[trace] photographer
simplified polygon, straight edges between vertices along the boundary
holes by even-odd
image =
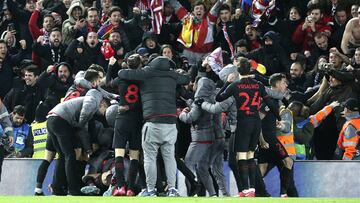
[[[310,15],[306,17],[305,21],[299,25],[298,26],[292,36],[292,42],[299,45],[302,44],[302,50],[306,52],[304,54],[306,57],[309,53],[314,47],[314,38],[313,40],[314,33],[318,32],[322,32],[326,33],[327,37],[331,35],[331,28],[323,17],[323,11],[322,9],[319,5],[315,4],[309,7],[308,11]]]
[[[2,102],[1,96],[0,98],[0,183],[1,181],[2,163],[3,163],[4,155],[4,147],[13,145],[13,130],[12,125],[10,120],[10,116],[5,106]]]
[[[324,80],[328,83],[328,86],[318,99],[310,106],[310,114],[314,114],[320,110],[325,106],[330,103],[334,101],[344,102],[347,99],[351,97],[356,99],[358,95],[357,85],[358,85],[353,76],[350,72],[329,67],[325,67],[326,71]],[[315,155],[317,159],[322,160],[327,160],[332,159],[335,149],[337,139],[340,131],[345,121],[341,114],[343,108],[338,108],[334,110],[334,113],[330,114],[321,124],[320,126],[315,129],[313,140]]]
[[[348,58],[344,55],[340,53],[337,49],[338,48],[332,48],[328,51],[330,51],[329,58],[329,63],[322,63],[319,67],[320,72],[325,73],[330,72],[328,71],[332,69],[339,70],[346,67],[344,66],[350,62]],[[311,104],[319,98],[329,86],[328,82],[325,77],[323,79],[318,90],[317,91],[310,99],[308,99],[307,103]]]

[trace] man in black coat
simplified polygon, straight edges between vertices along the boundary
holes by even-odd
[[[252,51],[248,54],[246,56],[247,58],[252,59],[262,64],[266,67],[266,75],[270,76],[274,73],[287,73],[289,69],[290,65],[290,61],[289,58],[284,50],[280,45],[278,37],[276,33],[272,31],[268,31],[270,32],[265,33],[263,37],[264,41],[264,46]]]
[[[38,67],[33,65],[29,65],[25,70],[25,85],[21,88],[12,88],[6,95],[4,99],[4,103],[9,111],[13,111],[14,107],[18,105],[22,105],[25,106],[27,112],[25,115],[25,119],[28,124],[32,123],[35,117],[35,110],[37,106],[43,99],[43,90],[38,86],[37,79],[39,74]]]

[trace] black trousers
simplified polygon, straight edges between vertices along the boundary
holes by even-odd
[[[47,126],[48,134],[53,138],[53,143],[56,150],[59,154],[59,158],[57,167],[61,168],[64,163],[65,166],[66,178],[68,185],[68,191],[70,195],[80,195],[81,184],[81,180],[76,172],[76,167],[77,165],[75,153],[74,149],[76,145],[75,137],[74,133],[75,133],[74,127],[73,127],[65,120],[57,116],[53,116],[48,118]]]

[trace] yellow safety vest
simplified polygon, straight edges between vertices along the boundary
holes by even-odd
[[[46,141],[48,133],[46,127],[47,121],[46,121],[39,123],[35,122],[31,124],[32,128],[32,131],[34,139],[34,153],[33,158],[43,159],[45,154]]]

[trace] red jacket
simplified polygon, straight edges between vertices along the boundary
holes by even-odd
[[[319,22],[315,24],[315,32],[312,31],[310,27],[306,27],[308,28],[303,31],[302,28],[304,22],[298,25],[298,26],[292,36],[292,41],[296,44],[302,44],[303,46],[303,51],[310,51],[314,48],[315,44],[314,40],[314,36],[316,32],[321,32],[330,31],[331,33],[331,27],[328,23],[328,20],[324,20],[324,18]]]

